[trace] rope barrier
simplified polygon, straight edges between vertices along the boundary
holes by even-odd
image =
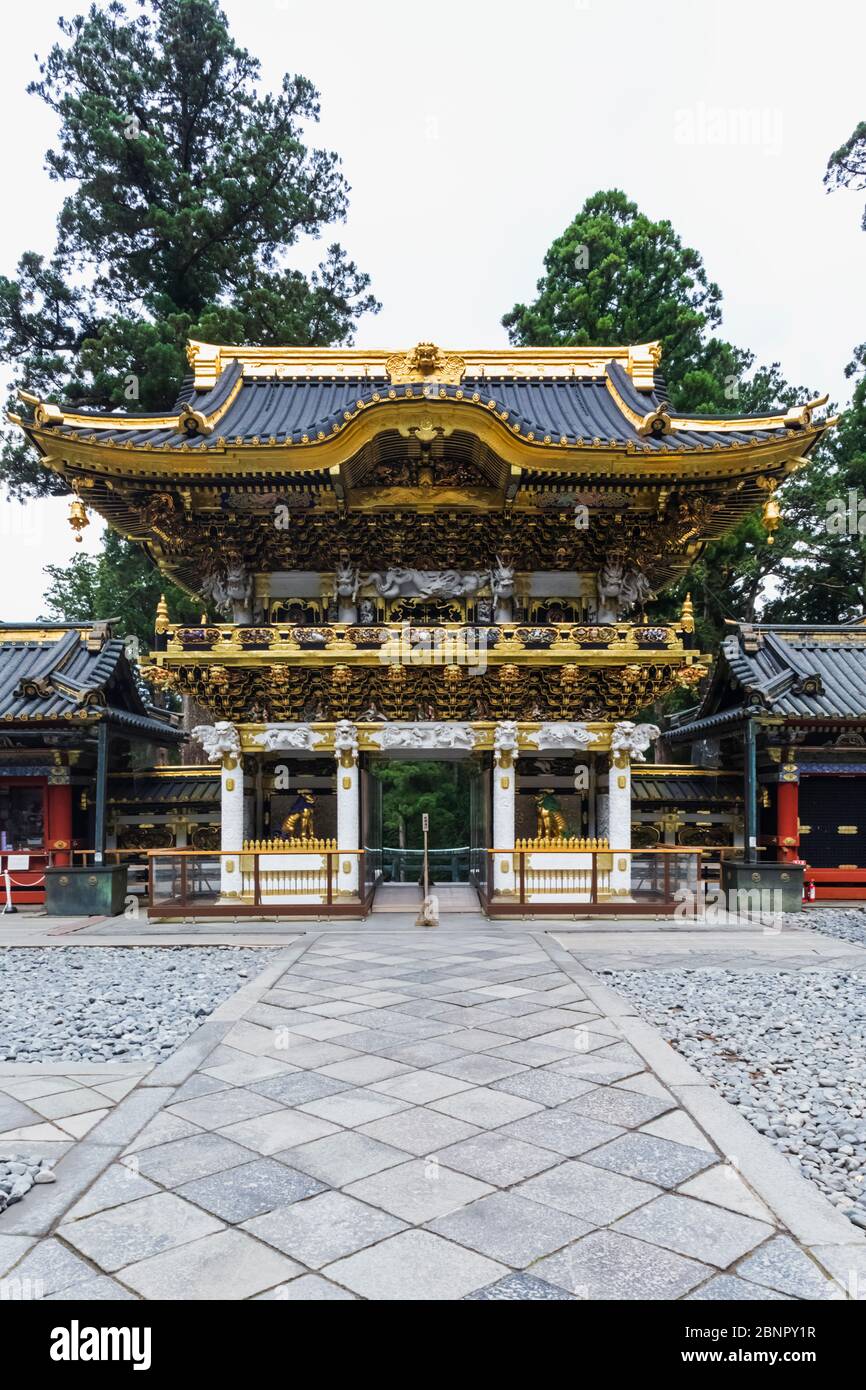
[[[6,901],[2,909],[1,915],[17,913],[17,909],[12,902],[12,887],[27,889],[45,886],[45,876],[28,883],[19,882],[13,879],[9,870],[5,868],[2,872],[6,894]]]

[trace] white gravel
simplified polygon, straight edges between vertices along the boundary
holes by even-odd
[[[264,967],[274,952],[264,949],[225,947],[69,947],[39,948],[13,947],[0,952],[0,1062],[129,1061],[164,1058],[185,1040],[215,1008]]]
[[[599,976],[630,999],[641,1013],[762,1133],[858,1225],[866,1229],[866,974],[856,970],[806,969],[739,972],[728,969],[599,971]]]
[[[790,914],[783,914],[784,923],[801,929],[807,927],[829,936],[859,945],[866,946],[866,909],[837,909],[822,906],[815,908],[807,908],[802,913]]]
[[[0,1153],[0,1213],[23,1198],[35,1184],[53,1183],[56,1179],[52,1171],[50,1161],[46,1159],[37,1159],[14,1153]]]

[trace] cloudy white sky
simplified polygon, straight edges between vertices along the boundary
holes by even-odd
[[[503,345],[502,312],[532,295],[545,249],[594,190],[618,185],[652,217],[669,217],[686,242],[698,248],[724,295],[724,335],[768,360],[779,360],[788,378],[846,401],[844,365],[866,334],[866,236],[859,227],[865,194],[825,193],[821,181],[828,156],[865,116],[862,74],[866,10],[848,0],[654,0],[442,0],[428,7],[387,0],[225,0],[236,38],[262,58],[264,83],[276,85],[285,70],[306,74],[322,92],[322,121],[313,139],[339,151],[353,189],[349,222],[336,233],[371,278],[384,310],[358,327],[360,345],[405,347],[425,337],[451,348]],[[57,14],[79,12],[74,0],[32,0],[5,10],[0,63],[6,214],[0,221],[0,273],[11,274],[23,249],[50,251],[61,189],[42,172],[42,156],[54,137],[54,118],[24,87],[53,37]],[[44,563],[66,563],[76,548],[66,522],[65,500],[0,507],[0,619],[29,619],[43,612]],[[317,247],[304,247],[294,260],[305,267],[315,263]],[[82,548],[97,549],[99,525],[93,524]]]

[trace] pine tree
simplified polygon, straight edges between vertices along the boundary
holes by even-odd
[[[308,278],[289,265],[288,255],[302,238],[318,237],[346,216],[349,188],[335,153],[308,144],[307,128],[319,118],[319,95],[307,77],[286,74],[277,92],[261,92],[259,62],[233,41],[225,16],[215,0],[141,0],[128,6],[115,0],[59,22],[60,35],[28,90],[46,103],[58,118],[57,142],[45,157],[48,175],[69,188],[58,217],[56,247],[50,258],[26,251],[13,277],[0,277],[0,351],[14,368],[15,384],[52,401],[133,411],[161,408],[174,399],[186,368],[184,349],[188,337],[232,343],[324,345],[349,341],[359,316],[379,309],[365,275],[336,241],[327,246],[318,269]],[[142,615],[131,600],[137,591],[149,599],[164,585],[140,550],[114,538],[95,561],[79,556],[70,567],[50,567],[49,608],[63,617],[105,616],[121,607],[129,631],[150,623],[153,606]],[[34,450],[17,429],[6,432],[0,454],[0,482],[18,499],[66,491],[63,481],[41,466]],[[183,617],[186,601],[172,593],[172,613]],[[122,602],[117,599],[118,565],[122,574]]]
[[[753,353],[721,339],[722,297],[719,287],[708,277],[700,252],[684,244],[669,221],[653,222],[619,189],[594,193],[544,257],[545,273],[537,283],[537,297],[530,305],[516,304],[501,320],[515,345],[622,344],[661,340],[663,381],[676,408],[688,411],[729,414],[763,413],[785,408],[816,393],[788,385],[778,363],[758,367]],[[687,590],[693,591],[700,640],[710,648],[718,642],[726,618],[754,618],[765,582],[780,575],[803,538],[793,518],[779,529],[771,547],[758,515],[746,518],[727,538],[710,544],[685,578],[660,598],[658,617],[674,617]],[[823,451],[807,470],[822,486],[828,464]],[[799,474],[779,491],[784,509],[789,489],[798,486]]]

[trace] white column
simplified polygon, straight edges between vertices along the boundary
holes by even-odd
[[[493,892],[514,894],[515,889],[514,858],[506,851],[513,850],[515,842],[515,816],[516,770],[514,764],[514,755],[517,745],[517,725],[512,721],[506,721],[497,725],[494,734],[493,784],[492,793],[492,831],[493,849],[507,852],[494,854]]]
[[[631,886],[630,855],[621,852],[631,849],[631,782],[630,759],[628,751],[621,749],[611,754],[608,794],[608,839],[613,852],[610,883],[613,896],[629,896]]]
[[[342,894],[357,894],[359,890],[359,859],[357,854],[344,854],[343,850],[360,850],[360,806],[358,746],[357,729],[349,720],[341,720],[336,724],[334,748],[337,765],[337,847],[340,852],[335,883],[336,891]]]
[[[226,852],[220,860],[220,891],[222,897],[240,897],[242,885],[240,854],[243,843],[244,821],[244,791],[241,743],[237,729],[231,722],[221,721],[211,725],[196,726],[192,731],[193,737],[200,742],[209,761],[221,763],[221,832],[220,849]]]
[[[223,753],[221,767],[221,849],[224,853],[221,862],[220,888],[222,897],[239,897],[242,889],[240,854],[243,845],[244,819],[244,788],[242,758],[239,754]]]
[[[611,879],[612,893],[616,896],[629,895],[631,885],[631,869],[630,856],[627,852],[631,847],[631,758],[645,762],[645,754],[653,741],[659,737],[660,729],[653,724],[635,724],[630,721],[620,721],[614,726],[611,736],[611,759],[609,781],[609,843],[614,852]]]

